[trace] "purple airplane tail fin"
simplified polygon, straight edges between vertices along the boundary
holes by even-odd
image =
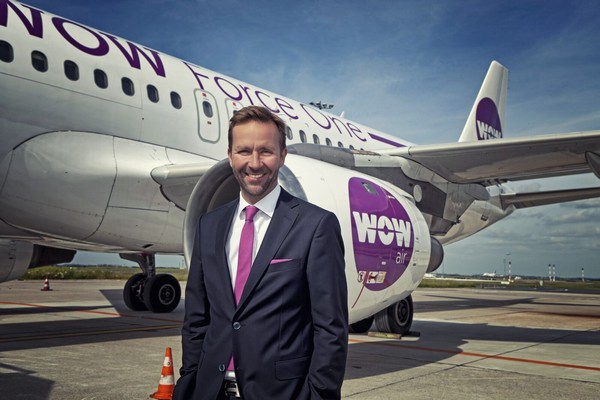
[[[503,131],[508,78],[508,70],[502,65],[496,61],[492,61],[472,109],[467,120],[460,137],[459,142],[463,142],[495,139],[499,139],[503,138]]]

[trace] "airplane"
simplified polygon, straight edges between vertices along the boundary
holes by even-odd
[[[155,254],[184,254],[189,261],[197,217],[237,197],[240,192],[226,157],[228,119],[239,109],[249,105],[262,105],[286,121],[289,155],[279,177],[280,185],[291,193],[336,213],[343,231],[351,330],[364,333],[374,323],[380,332],[409,333],[414,313],[411,295],[426,274],[432,274],[443,262],[443,246],[465,238],[501,220],[520,208],[599,197],[600,187],[532,193],[514,193],[505,188],[508,181],[591,173],[600,177],[600,131],[513,138],[503,138],[508,69],[493,60],[457,143],[418,145],[236,79],[16,1],[0,0],[0,282],[20,278],[28,268],[70,262],[77,251],[110,252],[138,263],[142,271],[133,275],[125,284],[122,297],[131,310],[174,311],[182,297],[179,282],[172,275],[156,273]]]
[[[499,276],[497,274],[496,271],[492,272],[486,272],[482,274],[482,277],[494,278]]]

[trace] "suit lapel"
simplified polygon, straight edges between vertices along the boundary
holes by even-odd
[[[253,264],[238,306],[239,311],[247,300],[250,294],[263,276],[271,261],[292,227],[298,215],[297,211],[294,209],[297,204],[296,199],[288,193],[282,189],[278,202],[266,233]]]
[[[224,287],[223,292],[232,310],[235,309],[235,300],[232,286],[232,282],[226,250],[226,241],[229,234],[236,209],[237,209],[238,201],[233,201],[224,209],[225,216],[224,220],[229,222],[220,224],[216,228],[216,249],[222,249],[218,255],[217,253],[217,273],[219,276],[219,282],[221,282]]]

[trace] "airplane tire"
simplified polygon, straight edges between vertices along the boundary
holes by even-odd
[[[158,274],[147,280],[145,284],[143,297],[145,304],[150,311],[157,313],[167,313],[172,311],[178,306],[181,296],[181,288],[179,283],[176,278],[171,275],[165,274]]]
[[[349,325],[349,332],[352,333],[364,333],[368,332],[368,331],[372,325],[374,320],[374,316],[371,316],[364,319]]]
[[[148,310],[142,299],[143,294],[144,282],[145,277],[143,273],[136,273],[128,279],[124,287],[123,292],[123,298],[126,305],[129,309],[136,311],[144,311]]]
[[[378,331],[390,333],[395,333],[405,335],[409,333],[412,324],[414,311],[412,298],[409,294],[409,296],[379,312],[375,316],[375,323]]]

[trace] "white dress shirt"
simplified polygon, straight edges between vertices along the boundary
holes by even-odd
[[[254,222],[254,238],[252,257],[253,262],[259,249],[271,220],[282,188],[278,184],[272,191],[254,205],[259,209],[253,220]],[[249,205],[240,194],[238,206],[232,222],[231,228],[227,239],[225,248],[228,259],[229,268],[232,285],[234,289],[237,272],[238,257],[241,232],[245,222],[245,207]]]

